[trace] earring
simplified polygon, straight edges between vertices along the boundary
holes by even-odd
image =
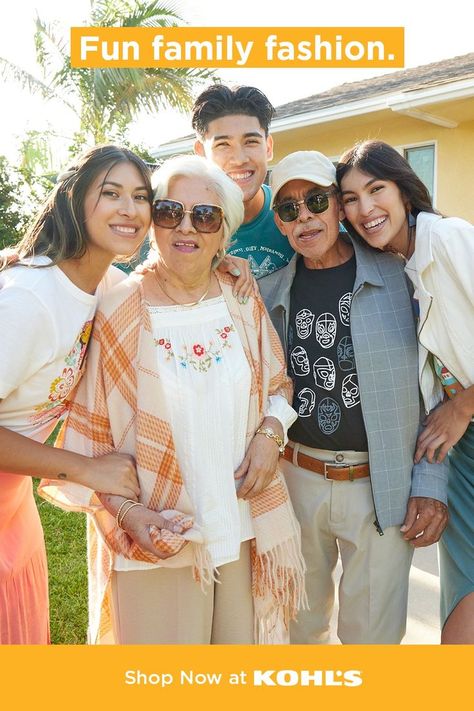
[[[410,210],[407,214],[408,226],[410,228],[412,228],[416,226],[416,219],[414,215],[413,215],[411,211]]]

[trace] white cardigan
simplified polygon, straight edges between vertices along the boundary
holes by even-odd
[[[442,400],[443,394],[440,382],[434,374],[428,359],[429,352],[434,353],[465,388],[474,384],[474,226],[459,218],[443,218],[439,215],[422,212],[417,216],[416,229],[416,247],[413,255],[406,265],[405,270],[415,287],[415,298],[419,299],[420,317],[418,326],[419,352],[419,368],[420,386],[427,413]]]

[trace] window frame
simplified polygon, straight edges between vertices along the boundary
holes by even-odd
[[[431,196],[432,199],[433,207],[436,207],[437,201],[437,195],[438,191],[437,187],[438,179],[437,181],[438,171],[438,141],[434,140],[427,140],[416,142],[400,144],[396,146],[396,150],[408,161],[408,157],[405,155],[405,151],[415,148],[432,147],[433,149],[433,192]]]

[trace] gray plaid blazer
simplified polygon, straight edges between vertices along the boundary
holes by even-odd
[[[360,391],[361,405],[368,440],[371,483],[378,528],[400,525],[405,517],[408,498],[413,495],[431,497],[447,503],[447,464],[431,464],[424,459],[418,465],[413,465],[413,454],[422,416],[418,386],[418,361],[416,332],[410,292],[402,261],[392,255],[370,249],[356,240],[351,240],[354,246],[357,266],[351,308],[350,323]],[[295,276],[298,255],[294,256],[287,266],[259,280],[258,284],[273,323],[287,352],[287,335],[291,285]]]

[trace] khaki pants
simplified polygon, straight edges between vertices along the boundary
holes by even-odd
[[[344,644],[399,644],[404,635],[406,627],[409,570],[413,554],[413,547],[403,539],[398,527],[386,528],[382,537],[378,534],[373,524],[375,515],[369,478],[340,482],[327,480],[323,477],[282,459],[281,464],[294,508],[302,529],[302,547],[307,567],[306,584],[310,609],[299,613],[296,623],[292,623],[290,634],[291,644],[323,644],[328,642],[330,618],[333,610],[335,589],[333,574],[340,554],[343,572],[339,587],[338,637]],[[309,455],[314,450],[301,446],[299,450]],[[344,459],[349,464],[362,463],[355,456],[351,461]]]
[[[199,584],[194,581],[191,568],[159,568],[143,571],[114,572],[112,576],[112,616],[116,641],[120,644],[254,644],[254,619],[251,586],[250,541],[241,544],[240,560],[219,567],[219,582],[206,587],[207,592],[203,593]]]

